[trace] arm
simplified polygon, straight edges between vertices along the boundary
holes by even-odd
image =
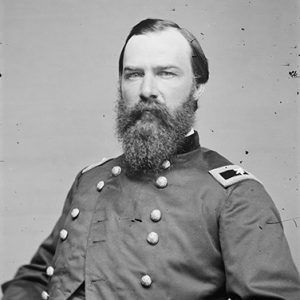
[[[226,275],[227,294],[233,299],[275,299],[296,300],[300,299],[300,281],[298,272],[293,262],[291,255],[283,230],[279,214],[273,202],[261,184],[253,180],[247,180],[233,186],[228,189],[228,198],[223,208],[220,218],[220,239]]]
[[[68,214],[72,200],[73,194],[77,186],[81,172],[76,178],[74,183],[67,196],[62,213],[52,232],[41,245],[33,257],[30,263],[19,268],[14,278],[2,285],[3,296],[2,300],[33,300],[37,299],[40,300],[42,291],[45,290],[49,279],[46,273],[47,267],[51,265],[55,253],[56,247],[59,237],[59,233],[65,221],[66,215]]]

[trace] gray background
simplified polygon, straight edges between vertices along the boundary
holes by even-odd
[[[299,74],[299,10],[298,1],[274,0],[213,0],[159,1],[147,0],[114,1],[44,0],[2,0],[1,49],[1,86],[1,187],[0,282],[11,278],[19,265],[29,260],[39,244],[49,233],[58,217],[68,190],[77,172],[85,166],[106,157],[113,157],[121,152],[114,135],[114,106],[117,93],[117,62],[119,53],[129,29],[140,20],[147,17],[157,17],[171,19],[193,32],[201,43],[210,63],[211,77],[201,101],[195,128],[199,131],[201,144],[217,151],[254,174],[262,181],[273,198],[282,217],[285,230],[298,269],[300,264],[299,145],[299,78],[291,76],[288,72],[295,71]]]

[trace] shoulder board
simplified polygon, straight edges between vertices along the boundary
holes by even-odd
[[[210,170],[209,172],[219,183],[225,187],[227,187],[244,180],[249,179],[253,179],[259,182],[260,182],[255,176],[250,173],[246,171],[241,167],[237,165],[227,165],[222,167],[221,167]]]
[[[94,168],[103,164],[109,160],[111,159],[109,159],[104,157],[101,161],[90,165],[84,168],[81,172],[83,174],[88,171]]]

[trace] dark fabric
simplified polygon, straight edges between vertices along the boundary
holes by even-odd
[[[220,174],[224,179],[228,179],[236,176],[246,175],[245,174],[247,175],[248,173],[244,171],[243,174],[240,174],[235,171],[237,170],[226,170],[228,171],[221,172]]]
[[[186,137],[185,136],[184,142],[179,148],[177,151],[177,154],[183,154],[197,149],[200,147],[199,140],[199,136],[197,132],[198,131],[194,131],[194,133]]]
[[[114,176],[111,171],[114,166],[120,165],[121,157],[111,160],[84,173],[78,175],[69,193],[62,215],[49,238],[43,243],[29,265],[21,267],[14,279],[4,285],[4,300],[35,299],[42,290],[46,290],[53,300],[77,299],[83,296],[83,288],[79,288],[85,283],[85,299],[90,300],[128,299],[132,300],[155,299],[189,300],[204,299],[279,299],[300,300],[300,284],[299,275],[293,262],[283,230],[278,212],[273,202],[261,184],[253,180],[245,180],[224,189],[207,171],[231,163],[215,152],[198,146],[187,148],[191,150],[178,155],[167,170],[163,170],[160,174],[149,174],[134,178],[128,178],[123,171],[119,176]],[[147,241],[148,232],[156,232],[160,238],[156,245],[150,245]],[[150,214],[153,209],[161,209],[162,215],[161,221],[153,222],[150,218]],[[152,277],[152,285],[145,289],[140,283],[140,278],[146,274]],[[168,183],[164,189],[156,186],[157,176],[166,176]],[[63,241],[59,239],[59,233],[62,228],[68,230],[68,238]],[[45,273],[48,265],[53,265],[55,271],[52,277],[47,277]],[[73,208],[78,208],[81,212],[75,220],[70,214]],[[97,184],[102,179],[105,184],[101,191],[97,191]],[[194,144],[197,144],[198,134],[193,134]]]
[[[85,297],[85,286],[84,281],[79,287],[68,299],[69,300],[83,300],[87,299]]]

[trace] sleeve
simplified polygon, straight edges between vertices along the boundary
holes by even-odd
[[[293,262],[287,241],[284,234],[282,225],[279,214],[273,202],[261,184],[253,180],[246,180],[233,186],[228,189],[228,197],[222,210],[219,221],[220,229],[220,240],[226,276],[226,284],[228,296],[232,299],[271,299],[300,300],[300,283],[299,274]]]
[[[49,265],[51,265],[55,252],[59,237],[59,233],[65,221],[66,215],[68,214],[72,200],[74,192],[77,188],[79,178],[81,174],[79,172],[68,194],[60,217],[51,233],[40,246],[31,260],[29,264],[20,267],[12,280],[5,282],[2,286],[3,296],[2,300],[40,300],[42,291],[45,290],[49,280],[46,274],[46,270]]]

